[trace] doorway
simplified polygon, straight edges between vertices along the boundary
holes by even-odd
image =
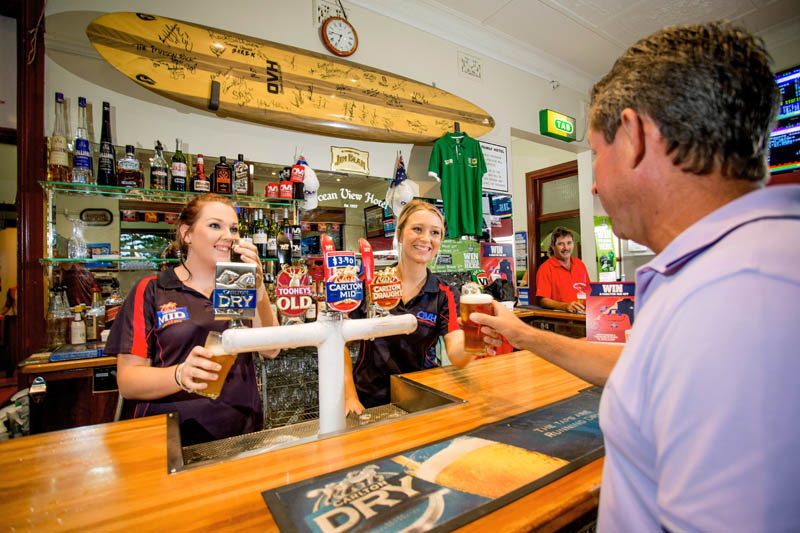
[[[579,192],[577,159],[553,166],[525,173],[529,241],[528,246],[529,265],[528,280],[532,304],[536,293],[536,273],[540,265],[548,259],[549,243],[549,236],[556,227],[565,226],[574,233],[575,246],[573,255],[581,259],[582,243],[580,228]]]

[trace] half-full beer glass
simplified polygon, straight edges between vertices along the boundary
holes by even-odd
[[[208,333],[205,348],[213,352],[214,356],[211,360],[221,365],[222,368],[217,372],[218,378],[212,381],[197,378],[195,381],[208,383],[207,389],[193,391],[199,395],[215,399],[219,396],[228,374],[232,366],[236,359],[237,354],[225,354],[221,340],[221,333],[213,331]]]
[[[480,330],[481,326],[469,319],[470,314],[474,312],[492,315],[494,314],[492,306],[493,297],[489,294],[477,293],[479,294],[467,294],[462,296],[460,300],[460,310],[464,334],[464,350],[469,353],[482,354],[486,352],[486,348],[483,340],[483,336]]]

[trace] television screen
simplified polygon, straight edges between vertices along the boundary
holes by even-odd
[[[770,136],[769,165],[770,173],[774,174],[779,173],[796,171],[800,170],[800,119],[791,124],[780,127],[772,131]]]
[[[775,78],[781,93],[781,105],[777,119],[782,120],[794,117],[800,116],[800,65],[792,68],[776,73]]]

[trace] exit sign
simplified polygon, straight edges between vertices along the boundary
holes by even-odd
[[[574,118],[568,116],[549,109],[544,109],[539,112],[540,130],[541,134],[568,142],[576,141],[576,122]]]

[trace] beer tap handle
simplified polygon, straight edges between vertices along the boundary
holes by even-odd
[[[374,277],[374,259],[373,250],[369,242],[364,238],[359,238],[359,245],[361,254],[363,273],[363,277],[366,288],[371,284]]]

